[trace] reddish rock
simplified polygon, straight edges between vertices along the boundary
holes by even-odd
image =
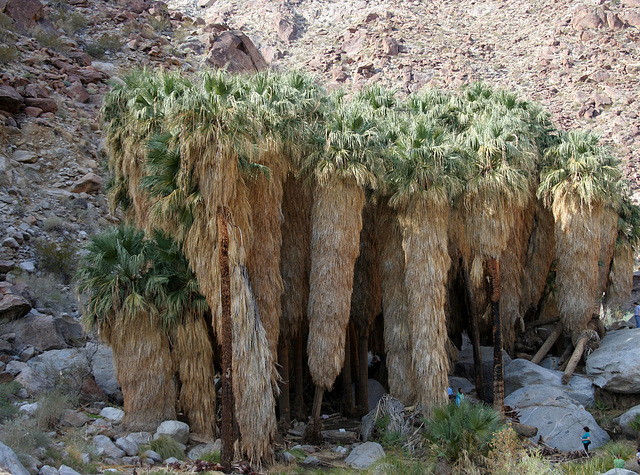
[[[227,67],[227,70],[232,73],[251,72],[261,71],[267,68],[267,64],[265,60],[249,38],[241,32],[236,30],[222,32],[212,44],[207,60],[212,65],[219,68]]]
[[[85,68],[78,70],[76,72],[82,82],[86,84],[89,83],[98,83],[104,80],[109,78],[109,75],[90,66]]]
[[[616,14],[612,12],[608,11],[607,13],[606,11],[606,18],[607,24],[611,29],[618,30],[624,28],[624,24]]]
[[[87,403],[101,401],[106,401],[109,399],[105,393],[96,382],[92,374],[84,378],[82,384],[80,395],[80,399],[82,403]]]
[[[0,319],[7,320],[14,320],[22,317],[29,313],[31,306],[24,298],[19,295],[11,293],[5,293],[0,302]]]
[[[151,6],[146,1],[142,0],[128,0],[127,4],[125,8],[126,10],[131,11],[137,14],[139,14],[143,12],[149,8]]]
[[[91,58],[85,53],[80,51],[69,52],[68,55],[69,59],[73,60],[76,63],[81,66],[90,66],[92,62]]]
[[[58,108],[56,101],[50,98],[26,98],[24,103],[28,106],[36,107],[40,108],[44,112],[49,112],[53,113],[57,112]]]
[[[597,28],[603,26],[603,21],[598,14],[594,11],[580,10],[582,11],[577,12],[576,15],[572,21],[576,29]]]
[[[15,264],[13,261],[7,260],[0,260],[0,274],[5,274],[9,272],[13,269],[15,268]]]
[[[399,51],[399,49],[397,41],[392,38],[387,37],[383,38],[382,43],[384,53],[393,56],[397,55]]]
[[[85,87],[79,82],[74,82],[71,86],[67,87],[67,92],[70,97],[79,102],[85,103],[90,100],[90,96]]]
[[[44,15],[44,6],[37,0],[8,0],[5,7],[4,13],[15,20],[17,28],[23,31],[34,26],[36,22],[42,19]]]
[[[286,19],[280,16],[277,20],[277,33],[279,37],[282,41],[286,43],[290,43],[296,37],[298,29],[295,23]]]
[[[635,27],[640,27],[640,13],[633,11],[631,11],[626,14],[624,18],[628,25]]]
[[[345,40],[342,45],[342,49],[349,55],[354,55],[358,53],[364,46],[367,38],[366,32],[359,30],[352,35],[349,35]]]
[[[18,112],[24,101],[23,97],[11,86],[0,86],[0,110],[6,111],[12,114],[14,114]]]
[[[29,117],[33,117],[35,118],[39,117],[42,113],[43,112],[41,108],[29,106],[24,109],[24,113]]]
[[[345,82],[348,78],[348,75],[342,70],[338,68],[335,68],[331,70],[332,79],[336,82],[341,83]]]
[[[101,177],[93,173],[87,173],[86,175],[74,182],[71,188],[71,192],[76,193],[83,193],[81,192],[89,193],[96,192],[100,190],[102,185],[102,181]]]
[[[14,375],[8,372],[4,371],[0,373],[0,383],[8,383],[14,380]]]

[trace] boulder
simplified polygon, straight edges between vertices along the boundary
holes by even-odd
[[[126,436],[126,437],[138,445],[149,444],[152,439],[151,433],[147,432],[135,432],[137,433],[132,433]]]
[[[223,31],[213,42],[209,53],[207,57],[207,62],[218,68],[222,68],[226,67],[229,72],[233,73],[254,72],[261,71],[267,68],[266,62],[251,40],[239,30]]]
[[[64,337],[56,323],[56,318],[50,315],[36,314],[30,314],[5,326],[5,331],[15,332],[19,336],[24,346],[32,346],[39,351],[43,352],[51,350],[62,349],[68,346]]]
[[[63,349],[47,351],[31,359],[27,363],[27,367],[20,372],[16,377],[16,381],[20,382],[29,393],[34,396],[47,389],[55,382],[55,377],[62,372],[70,372],[79,376],[84,369],[88,364],[86,356],[83,350],[79,349]],[[80,391],[82,381],[78,376],[77,381],[77,388],[72,389]],[[69,381],[71,384],[71,377]]]
[[[32,307],[22,296],[12,293],[5,293],[0,299],[0,320],[14,320],[19,319],[28,314]]]
[[[50,98],[25,98],[25,103],[27,106],[40,108],[44,112],[49,112],[54,113],[58,111],[58,106],[55,100]]]
[[[24,31],[35,26],[35,23],[43,18],[44,14],[44,6],[37,0],[8,0],[5,7],[4,13],[15,21],[19,30]]]
[[[0,442],[0,467],[4,469],[9,471],[13,475],[30,475],[29,471],[25,468],[19,460],[17,456],[11,448]]]
[[[354,448],[345,461],[346,464],[354,468],[363,470],[366,469],[381,458],[385,456],[385,452],[382,446],[375,442],[366,442]]]
[[[295,22],[289,20],[281,16],[276,19],[277,25],[277,33],[279,37],[282,41],[286,43],[290,43],[296,37],[298,30]]]
[[[92,193],[96,192],[100,190],[102,186],[102,178],[94,173],[88,173],[73,183],[71,187],[71,192],[76,193]]]
[[[597,448],[610,440],[608,434],[598,426],[592,415],[577,401],[567,396],[566,393],[554,387],[542,384],[523,387],[515,391],[505,398],[505,404],[518,410],[522,424],[538,427],[538,436],[542,437],[545,443],[562,451],[571,451],[582,450],[581,438],[584,426],[588,426],[590,430],[592,443],[590,448]]]
[[[21,163],[27,163],[32,164],[38,162],[38,155],[28,150],[16,150],[13,154],[13,159]]]
[[[48,465],[44,465],[40,468],[39,473],[39,475],[59,475],[59,471],[54,467]]]
[[[4,85],[5,86],[0,86],[0,110],[8,112],[14,114],[18,112],[24,103],[24,99],[13,87]]]
[[[138,451],[138,444],[131,439],[127,437],[120,437],[116,439],[115,444],[118,448],[122,449],[128,456],[133,456],[137,455]]]
[[[120,422],[124,416],[124,411],[120,409],[113,407],[106,407],[101,410],[100,415],[105,418],[116,422]]]
[[[69,467],[65,465],[61,465],[58,471],[60,475],[81,475],[76,471],[70,467]]]
[[[155,462],[162,462],[163,460],[161,456],[156,452],[152,450],[147,450],[143,455],[144,458],[150,459]]]
[[[91,370],[97,384],[109,397],[118,402],[122,402],[123,398],[117,379],[113,363],[113,356],[111,348],[100,344],[95,352],[92,351],[91,366]]]
[[[97,384],[93,375],[88,375],[83,378],[80,395],[80,401],[84,404],[101,401],[103,402],[107,402],[108,398],[105,392]]]
[[[189,430],[189,425],[183,422],[175,420],[169,420],[161,423],[158,427],[154,436],[154,440],[155,439],[163,435],[169,436],[170,437],[182,444],[186,444],[188,440]]]
[[[621,415],[621,416],[613,421],[618,422],[621,427],[623,433],[628,437],[632,438],[638,436],[638,432],[629,425],[635,419],[636,415],[640,415],[640,405],[637,405]]]
[[[518,389],[528,386],[535,385],[544,385],[553,387],[559,390],[586,407],[592,406],[595,400],[594,395],[594,389],[590,379],[580,375],[574,374],[567,385],[563,385],[561,381],[563,373],[559,371],[544,368],[527,360],[521,359],[516,359],[505,365],[504,372],[505,395],[509,395]]]
[[[587,357],[585,369],[586,374],[593,380],[593,384],[601,388],[614,393],[629,394],[640,394],[640,366],[638,362],[640,358],[640,329],[623,329],[608,333],[601,341],[600,347]]]
[[[194,447],[187,453],[187,457],[191,460],[196,460],[200,459],[205,455],[210,454],[221,451],[221,440],[217,439],[214,444],[200,444]]]
[[[61,415],[59,421],[62,427],[74,427],[76,428],[81,427],[88,423],[92,420],[86,413],[80,411],[70,410],[65,410]]]
[[[94,444],[96,448],[98,455],[108,457],[119,459],[125,456],[125,452],[119,448],[114,444],[110,438],[104,435],[96,435],[94,438]]]

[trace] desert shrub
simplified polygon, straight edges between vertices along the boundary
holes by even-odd
[[[599,449],[602,456],[607,456],[613,460],[619,454],[623,459],[627,460],[631,459],[634,455],[636,451],[634,447],[630,441],[610,441]]]
[[[487,466],[491,474],[500,475],[510,475],[513,473],[517,473],[521,475],[549,475],[561,473],[556,469],[538,453],[528,453],[523,447],[520,439],[511,427],[505,427],[495,433],[489,445],[490,449],[487,458]]]
[[[44,394],[38,401],[38,407],[34,414],[37,425],[39,429],[49,430],[57,428],[60,417],[65,410],[72,409],[78,406],[78,399],[77,395],[66,393],[60,389],[56,388]]]
[[[373,465],[369,469],[370,473],[374,475],[422,475],[426,473],[433,473],[433,467],[428,467],[423,461],[402,457],[392,454],[387,454],[386,456],[380,459]]]
[[[66,48],[58,33],[55,31],[51,31],[40,26],[36,26],[30,30],[30,33],[33,38],[35,38],[41,47],[48,48],[52,50],[60,52],[64,52]]]
[[[0,44],[0,64],[7,64],[13,61],[17,58],[17,52],[16,48]]]
[[[86,46],[86,53],[96,59],[101,59],[107,52],[115,53],[120,51],[124,43],[122,37],[116,33],[105,33],[98,38],[95,42],[89,43]]]
[[[173,29],[170,21],[167,17],[157,15],[150,19],[150,24],[154,31],[158,33]]]
[[[18,413],[18,409],[14,404],[15,396],[22,386],[16,381],[12,381],[12,382],[0,384],[0,422],[4,421],[14,416]]]
[[[95,446],[87,439],[85,431],[81,428],[75,429],[67,429],[62,435],[60,441],[64,443],[64,447],[55,445],[48,447],[45,454],[48,464],[56,466],[65,465],[83,474],[91,474],[100,473],[99,468],[95,460],[97,459]],[[85,453],[90,455],[89,463],[85,463],[84,457]]]
[[[160,455],[164,460],[170,457],[174,457],[180,460],[185,460],[186,456],[180,444],[175,440],[170,437],[164,435],[146,445],[141,445],[139,448],[139,453],[143,453],[147,450],[151,449]]]
[[[65,32],[67,36],[72,37],[84,29],[87,25],[87,19],[82,14],[65,9],[59,9],[51,16],[57,28],[61,28]]]
[[[214,451],[202,455],[200,458],[203,461],[213,463],[220,463],[221,461],[221,456],[220,451]]]
[[[59,314],[63,312],[71,313],[75,308],[76,304],[75,299],[70,292],[63,292],[60,288],[61,283],[59,278],[52,274],[37,275],[31,274],[20,276],[20,280],[28,286],[35,300],[35,307],[39,308],[43,308],[55,314]]]
[[[69,221],[57,216],[53,216],[45,220],[43,224],[43,228],[50,233],[57,233],[62,234],[66,232],[72,232],[73,228],[69,222]]]
[[[479,456],[486,455],[488,451],[490,441],[494,433],[501,428],[502,424],[500,416],[495,410],[483,404],[472,404],[466,401],[459,406],[451,403],[434,409],[433,416],[429,419],[424,420],[425,426],[425,437],[433,455],[444,458],[449,462],[454,463],[464,458],[471,460]]]
[[[59,244],[42,238],[38,238],[35,243],[35,252],[39,269],[45,272],[50,273],[59,278],[65,284],[69,284],[77,268],[77,250],[72,244]]]
[[[18,417],[7,421],[0,426],[0,439],[3,443],[11,448],[19,456],[22,454],[32,455],[40,447],[48,447],[51,443],[49,436],[42,431],[37,425],[36,419]]]

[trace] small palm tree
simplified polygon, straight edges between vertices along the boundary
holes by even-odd
[[[151,269],[152,249],[143,232],[128,226],[121,226],[93,237],[87,247],[87,251],[77,275],[78,290],[86,299],[83,321],[85,328],[98,330],[100,337],[112,347],[116,374],[123,393],[125,414],[123,425],[129,430],[151,430],[164,420],[174,419],[176,395],[169,342],[160,322],[159,315],[161,310],[149,289],[153,280]]]

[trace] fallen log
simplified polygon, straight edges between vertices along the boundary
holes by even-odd
[[[570,380],[581,358],[584,351],[584,348],[589,338],[588,334],[582,334],[576,343],[575,348],[571,357],[569,360],[563,375],[562,378],[562,384],[566,385]]]
[[[557,324],[553,331],[549,336],[542,346],[534,356],[531,362],[539,364],[563,332],[563,328],[561,324]]]

